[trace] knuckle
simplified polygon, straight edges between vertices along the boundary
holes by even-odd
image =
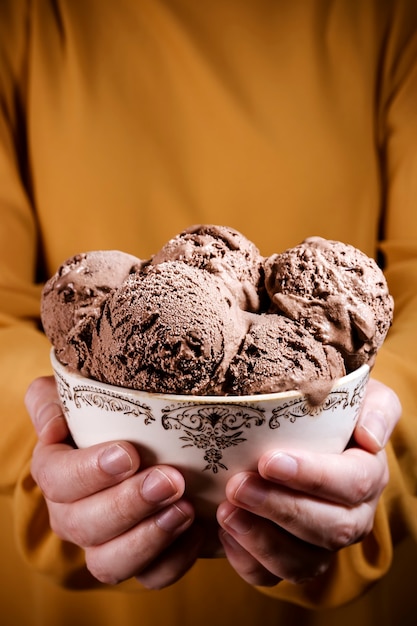
[[[91,489],[91,485],[95,484],[97,475],[96,468],[94,464],[90,462],[85,463],[83,458],[77,462],[68,464],[69,465],[62,468],[62,480],[64,484],[76,484],[78,493],[89,493]]]
[[[310,490],[313,494],[322,493],[323,489],[327,487],[328,483],[328,479],[324,472],[321,472],[317,475],[311,476]]]
[[[352,486],[350,490],[349,505],[356,506],[367,502],[381,494],[387,485],[389,480],[389,470],[385,452],[381,451],[378,455],[372,458],[372,470],[367,466],[358,464],[356,468],[356,474],[354,478],[351,482]]]
[[[269,543],[263,544],[258,542],[256,546],[256,551],[257,563],[248,563],[247,567],[248,569],[247,574],[251,573],[254,574],[258,571],[260,563],[264,564],[268,569],[273,567],[276,559],[276,551],[275,546],[270,545]]]
[[[247,580],[255,580],[258,578],[259,574],[261,568],[258,563],[256,563],[251,560],[249,563],[246,563],[240,566],[240,574]]]
[[[323,466],[315,467],[313,472],[309,467],[309,472],[307,477],[308,483],[308,489],[311,494],[320,494],[328,488],[329,482],[329,474]]]
[[[127,527],[137,523],[138,514],[137,509],[137,505],[142,502],[139,486],[133,481],[128,481],[113,489],[111,507],[110,512],[113,519]]]
[[[65,506],[65,510],[61,510],[61,515],[50,515],[50,524],[53,531],[60,537],[65,540],[69,541],[77,546],[85,548],[91,544],[90,534],[88,531],[89,526],[85,524],[77,512],[73,507]]]
[[[291,497],[286,500],[285,506],[282,505],[271,510],[271,519],[280,526],[289,531],[298,523],[303,514],[299,501],[296,497]]]
[[[90,546],[91,542],[90,533],[89,535],[88,529],[84,523],[80,520],[78,515],[73,511],[65,517],[65,531],[67,536],[70,537],[72,542],[81,547],[85,547]]]
[[[359,504],[369,499],[370,496],[372,496],[375,487],[373,478],[366,468],[358,463],[356,470],[357,473],[354,481],[352,481],[353,484],[351,492],[351,503],[355,505]]]
[[[36,462],[32,461],[31,471],[32,477],[44,496],[47,500],[54,501],[58,496],[55,489],[54,482],[51,478],[50,473],[44,465],[38,465]]]
[[[267,587],[274,586],[283,579],[274,572],[275,567],[275,563],[269,563],[271,556],[270,552],[260,551],[257,555],[256,560],[252,558],[241,560],[238,567],[239,574],[247,583],[254,585],[259,585]]]
[[[370,495],[372,495],[374,490],[374,486],[372,482],[369,477],[364,477],[356,483],[352,493],[352,503],[356,505],[364,502],[369,499]]]
[[[372,519],[368,518],[364,521],[358,519],[358,515],[352,511],[345,514],[345,516],[332,528],[325,541],[325,547],[332,552],[336,552],[355,543],[359,542],[367,536],[372,529],[373,521]]]
[[[336,523],[327,537],[327,548],[333,552],[337,551],[354,543],[358,536],[356,523],[353,521],[352,516],[345,516],[337,523]]]
[[[86,566],[92,575],[103,584],[111,585],[115,585],[131,577],[140,575],[152,562],[158,556],[158,551],[155,547],[154,543],[148,533],[143,534],[141,533],[132,532],[99,545],[90,546],[85,549]]]
[[[90,548],[85,551],[85,559],[87,568],[90,572],[100,583],[113,586],[122,581],[115,575],[115,570],[106,566],[107,565],[101,561],[99,548]]]

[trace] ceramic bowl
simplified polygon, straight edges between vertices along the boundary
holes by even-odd
[[[198,513],[204,516],[213,514],[216,505],[224,499],[225,484],[233,473],[245,470],[256,470],[259,457],[265,452],[272,449],[298,448],[337,454],[342,452],[351,438],[359,413],[369,375],[369,369],[366,365],[338,380],[322,405],[313,408],[301,393],[295,391],[247,396],[192,396],[149,393],[104,384],[77,374],[60,364],[52,351],[51,358],[61,402],[74,441],[79,448],[113,440],[126,440],[135,444],[139,450],[143,466],[158,463],[175,466],[185,475],[187,495],[194,501]]]

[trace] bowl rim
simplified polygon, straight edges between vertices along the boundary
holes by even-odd
[[[137,396],[139,394],[142,398],[157,399],[163,399],[168,402],[223,404],[258,403],[264,401],[299,398],[305,397],[305,393],[295,390],[268,393],[262,394],[240,395],[202,395],[172,394],[151,392],[105,383],[95,379],[86,377],[81,374],[77,371],[71,369],[59,361],[55,353],[53,346],[50,351],[50,359],[54,370],[64,377],[71,377],[85,385],[93,385],[114,393],[116,389],[120,393]],[[353,380],[359,379],[366,375],[370,370],[369,364],[363,364],[358,368],[350,372],[344,376],[336,379],[329,393],[349,383]]]

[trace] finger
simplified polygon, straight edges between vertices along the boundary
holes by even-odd
[[[86,564],[91,573],[101,582],[107,584],[116,584],[138,574],[145,569],[182,533],[191,525],[194,518],[193,509],[190,503],[181,500],[156,513],[156,514],[133,527],[127,532],[101,545],[91,547],[86,550]]]
[[[252,584],[263,584],[268,578],[265,572],[269,572],[269,581],[273,582],[271,575],[277,579],[284,579],[294,583],[306,582],[325,572],[331,562],[332,554],[326,550],[322,549],[299,540],[267,520],[235,507],[226,501],[218,507],[218,520],[222,527],[253,559],[249,559],[242,550],[240,553],[225,542],[225,550],[231,554],[235,568],[246,581]],[[265,571],[261,571],[259,566],[263,567]]]
[[[155,590],[163,588],[176,582],[190,569],[197,559],[205,541],[205,536],[200,527],[194,523],[194,524],[175,540],[173,544],[160,554],[149,566],[144,568],[134,576],[145,588]]]
[[[120,482],[137,471],[140,462],[138,453],[134,446],[127,442],[110,442],[79,450],[63,444],[44,445],[40,444],[35,448],[32,460],[32,474],[34,479],[47,499],[56,502],[73,502]]]
[[[69,436],[69,432],[66,420],[64,416],[57,392],[54,378],[51,376],[39,378],[33,381],[26,392],[25,399],[26,406],[39,439],[44,443],[57,443],[63,441]]]
[[[354,506],[362,502],[372,499],[381,493],[388,480],[388,470],[385,452],[373,455],[356,448],[350,448],[340,455],[330,454],[320,454],[288,450],[284,451],[271,451],[262,456],[259,462],[259,473],[265,479],[312,496],[348,506]],[[230,490],[238,489],[239,482],[244,478],[244,474],[233,476]]]
[[[250,511],[256,515],[272,522],[292,535],[305,542],[319,546],[327,550],[335,551],[361,540],[371,531],[373,523],[377,498],[368,502],[364,502],[354,507],[335,504],[325,500],[321,500],[287,488],[275,486],[254,474],[248,474],[235,486],[231,480],[227,486],[227,497],[232,504]]]
[[[121,483],[70,504],[59,504],[48,501],[51,527],[61,538],[86,548],[107,542],[123,534],[156,512],[179,500],[184,493],[184,481],[180,473],[173,468],[161,466],[155,466],[132,476]]]
[[[251,585],[268,586],[273,586],[280,582],[282,579],[276,575],[268,571],[261,563],[239,544],[233,536],[222,529],[219,534],[226,556],[230,564],[240,576],[244,580]]]
[[[387,443],[401,415],[402,409],[401,404],[398,397],[392,389],[374,379],[370,379],[368,384],[363,406],[354,433],[354,438],[357,444],[370,452],[375,453],[383,449]]]

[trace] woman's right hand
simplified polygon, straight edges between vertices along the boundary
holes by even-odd
[[[85,449],[76,449],[68,443],[69,432],[61,409],[53,377],[35,379],[26,393],[26,405],[38,436],[32,460],[32,475],[45,497],[52,529],[58,536],[83,548],[88,569],[101,583],[114,584],[135,576],[145,587],[156,589],[167,586],[179,579],[195,563],[204,541],[204,536],[198,525],[194,524],[193,506],[183,497],[185,485],[182,475],[172,467],[159,465],[141,470],[139,453],[131,443],[119,441],[101,444]]]

